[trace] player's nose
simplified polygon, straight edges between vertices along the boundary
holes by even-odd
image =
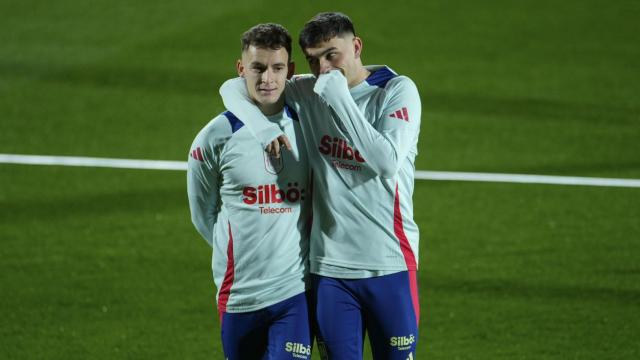
[[[326,73],[333,69],[332,63],[327,60],[323,59],[321,59],[319,65],[319,72],[322,74]]]
[[[262,73],[262,75],[261,79],[264,83],[268,83],[270,82],[274,79],[274,75],[272,70],[270,69],[266,70]]]

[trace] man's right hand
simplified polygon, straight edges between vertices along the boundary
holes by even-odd
[[[274,139],[266,148],[265,150],[270,156],[274,156],[276,158],[280,158],[281,151],[284,146],[287,150],[291,151],[292,147],[287,137],[283,134]]]

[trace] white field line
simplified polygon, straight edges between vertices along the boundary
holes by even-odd
[[[640,187],[640,179],[626,179],[606,178],[584,177],[560,176],[537,175],[517,174],[485,173],[455,172],[429,171],[423,171],[417,170],[415,174],[415,179],[458,181],[502,182],[513,183],[542,184],[569,185],[601,186],[616,187]]]
[[[537,184],[576,185],[618,187],[640,187],[640,179],[627,179],[557,176],[514,174],[486,173],[426,171],[416,170],[415,178],[421,180],[464,181],[497,182]],[[28,155],[6,154],[0,154],[0,163],[36,165],[49,165],[118,168],[166,170],[174,170],[185,171],[188,163],[181,161],[145,160],[85,157]]]
[[[33,165],[54,165],[69,166],[92,167],[122,168],[135,169],[173,170],[181,170],[186,171],[187,167],[187,163],[183,161],[170,161],[148,160],[126,159],[105,158],[85,157],[57,156],[26,155],[0,154],[0,163],[22,164]]]

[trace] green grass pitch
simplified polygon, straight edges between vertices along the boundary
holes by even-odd
[[[216,88],[234,74],[240,34],[254,23],[272,21],[285,25],[295,38],[304,22],[318,11],[337,10],[350,14],[365,45],[364,63],[385,64],[415,80],[424,101],[418,169],[640,178],[640,48],[638,44],[640,5],[637,1],[385,1],[235,1],[227,4],[204,1],[8,1],[0,3],[0,153],[59,155],[185,160],[192,138],[208,120],[223,110]],[[0,165],[0,359],[222,359],[210,266],[210,250],[190,224],[183,172],[167,171]],[[416,219],[421,229],[420,262],[421,326],[417,359],[640,359],[640,189],[511,184],[417,181],[414,197]],[[300,73],[309,71],[297,46],[293,51]]]

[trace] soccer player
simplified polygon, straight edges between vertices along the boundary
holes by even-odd
[[[212,265],[225,359],[310,359],[311,343],[309,313],[305,294],[308,270],[308,241],[310,220],[310,200],[309,177],[298,117],[293,109],[285,105],[283,92],[286,80],[293,74],[294,66],[291,60],[291,37],[282,26],[275,24],[259,24],[242,35],[242,52],[237,64],[237,72],[244,80],[242,85],[261,114],[257,122],[264,121],[274,125],[289,138],[292,150],[277,158],[269,156],[245,125],[245,118],[228,111],[217,116],[200,131],[192,145],[188,162],[187,183],[192,221],[199,232],[213,249]]]
[[[387,66],[364,67],[361,58],[363,42],[356,34],[352,23],[346,15],[339,13],[320,13],[306,23],[300,34],[299,42],[314,75],[295,77],[288,82],[285,90],[286,100],[300,116],[300,122],[313,175],[313,224],[310,242],[310,257],[313,299],[315,303],[320,354],[331,359],[362,359],[362,347],[365,330],[369,335],[374,359],[414,359],[418,335],[419,309],[416,274],[418,266],[418,228],[413,219],[412,195],[414,186],[414,169],[421,115],[421,105],[417,88],[409,78],[398,75]],[[234,79],[223,84],[220,92],[228,108],[254,120],[260,117],[255,107],[250,105],[242,80]],[[248,126],[266,149],[276,137],[283,138],[281,131],[264,122],[252,121]]]

